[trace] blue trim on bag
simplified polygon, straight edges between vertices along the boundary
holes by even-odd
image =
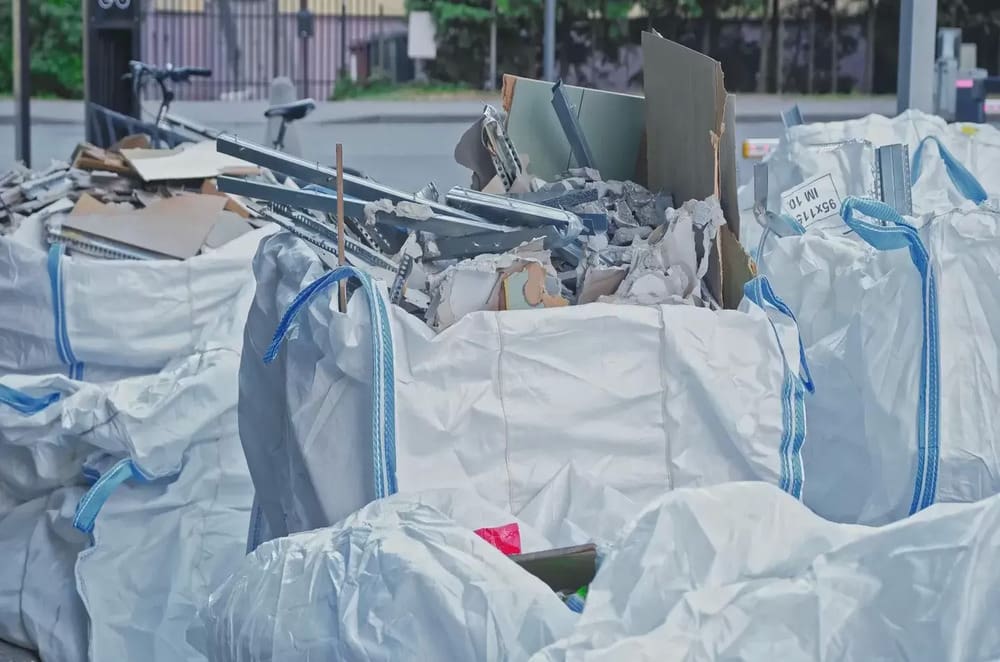
[[[125,458],[118,462],[98,479],[84,495],[77,505],[73,523],[74,527],[85,533],[92,533],[99,512],[107,500],[118,486],[130,479],[145,480],[131,459]]]
[[[869,244],[880,251],[908,249],[911,259],[922,280],[923,337],[921,351],[920,394],[918,404],[918,448],[917,469],[910,515],[934,503],[939,460],[940,378],[937,296],[935,275],[927,250],[914,227],[910,225],[891,207],[881,202],[850,197],[843,204],[842,213],[845,223]],[[883,222],[887,225],[879,225],[855,218],[855,210],[861,214]]]
[[[313,297],[340,281],[353,278],[359,281],[367,300],[372,331],[372,436],[373,468],[376,498],[382,498],[397,493],[395,442],[395,390],[393,349],[391,327],[384,299],[377,291],[371,279],[365,272],[345,265],[323,275],[304,288],[295,298],[282,317],[263,359],[266,364],[274,360],[295,319],[303,307],[307,306]]]
[[[815,389],[804,351],[804,344],[799,336],[800,371],[796,376],[790,368],[776,327],[773,322],[769,319],[782,356],[784,373],[782,388],[782,436],[779,452],[780,466],[779,487],[797,499],[801,499],[804,482],[804,469],[801,452],[806,436],[805,392],[813,393]],[[766,276],[759,276],[744,284],[744,293],[747,299],[765,311],[769,305],[796,323],[795,316],[788,307],[774,292]]]
[[[72,350],[66,325],[65,305],[62,281],[62,266],[63,245],[55,242],[50,248],[47,263],[52,295],[53,314],[55,323],[55,339],[57,351],[61,361],[69,367],[68,376],[75,380],[82,380],[84,365],[77,360]]]
[[[981,204],[989,198],[985,189],[971,172],[958,161],[936,136],[928,136],[921,140],[913,156],[911,170],[912,180],[914,184],[919,178],[921,173],[922,159],[926,143],[931,140],[936,144],[940,155],[945,164],[948,177],[963,196],[977,204]]]
[[[61,394],[57,392],[50,393],[42,396],[32,396],[20,390],[16,389],[0,384],[0,404],[5,404],[21,414],[32,415],[41,411],[60,399]]]

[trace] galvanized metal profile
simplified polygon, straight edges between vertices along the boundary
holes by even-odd
[[[753,169],[754,201],[753,210],[755,217],[767,211],[769,191],[769,164],[765,163],[755,163]]]
[[[447,192],[446,199],[449,206],[471,212],[489,221],[503,225],[517,227],[531,227],[554,226],[565,232],[582,227],[581,218],[574,213],[557,207],[552,207],[507,197],[485,193],[462,187],[454,187]]]
[[[781,113],[781,119],[785,129],[800,125],[805,124],[801,110],[797,103],[787,110]]]
[[[252,198],[276,202],[290,206],[330,213],[336,213],[337,196],[310,191],[298,190],[285,187],[248,181],[243,179],[222,176],[217,179],[220,191]],[[374,215],[376,222],[403,229],[429,232],[441,237],[454,237],[489,232],[505,232],[510,230],[504,226],[452,215],[437,214],[425,219],[416,219],[377,210]],[[355,217],[365,217],[366,201],[344,195],[345,214]]]
[[[517,150],[507,134],[503,124],[502,117],[493,107],[487,105],[483,111],[482,131],[483,143],[490,155],[494,167],[504,186],[508,192],[523,171],[523,165],[518,155]]]
[[[216,139],[217,152],[229,155],[309,183],[325,187],[335,187],[337,175],[336,170],[297,158],[275,150],[264,147],[223,134]],[[451,209],[442,204],[420,199],[415,196],[345,172],[343,175],[345,196],[351,196],[366,201],[385,199],[395,202],[407,201],[427,205],[437,212],[478,220],[473,214]]]
[[[406,283],[412,272],[414,264],[413,256],[405,255],[402,259],[398,268],[392,285],[390,289],[389,298],[391,303],[398,305],[402,302],[406,288]]]
[[[262,217],[277,224],[294,235],[336,257],[337,253],[337,233],[335,229],[303,213],[284,205],[272,203],[269,207],[258,207],[251,205],[251,209]],[[398,265],[392,260],[347,236],[345,240],[345,249],[348,254],[369,265],[392,271],[396,270]]]
[[[908,146],[901,144],[894,144],[876,148],[876,160],[877,180],[880,199],[901,214],[906,215],[912,215],[912,181],[910,168]]]
[[[594,158],[587,139],[580,126],[577,116],[565,93],[561,79],[552,87],[552,104],[579,167],[594,167]]]
[[[486,253],[505,253],[527,242],[537,239],[544,239],[546,248],[552,248],[564,242],[565,238],[552,225],[535,228],[527,228],[501,233],[492,232],[460,237],[442,237],[435,241],[439,253],[432,257],[424,257],[428,261],[433,261],[449,259],[462,259]]]
[[[591,188],[541,191],[517,195],[517,199],[537,204],[551,207],[564,208],[572,207],[589,202],[596,202],[599,198],[599,193],[596,187]]]
[[[163,117],[164,121],[168,124],[185,130],[208,139],[215,139],[220,135],[220,131],[205,126],[182,117],[174,115],[170,113],[166,113]]]

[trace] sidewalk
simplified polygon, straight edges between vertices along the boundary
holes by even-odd
[[[322,102],[306,121],[321,124],[433,123],[471,123],[480,115],[484,102],[499,105],[499,98],[485,93],[481,100],[437,101],[363,101]],[[807,122],[844,120],[873,113],[895,115],[896,99],[890,96],[825,98],[821,96],[806,97],[790,95],[749,95],[736,95],[736,120],[747,123],[778,121],[780,112],[798,103]],[[238,126],[263,124],[264,101],[234,102],[178,102],[173,103],[172,112],[202,124],[223,129]],[[33,125],[83,124],[83,103],[79,101],[33,100],[32,105],[32,121]],[[0,100],[0,125],[12,125],[14,116],[14,102],[9,99]],[[153,103],[146,106],[150,112],[155,112],[157,106]]]

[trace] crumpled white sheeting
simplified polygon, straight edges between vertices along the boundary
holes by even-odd
[[[22,504],[0,516],[0,639],[37,652],[43,661],[82,662],[87,661],[87,631],[85,625],[87,616],[74,584],[73,570],[77,554],[88,545],[87,536],[73,528],[72,522],[75,506],[84,492],[83,488],[72,487],[55,490],[48,495]]]
[[[961,662],[1000,659],[1000,629],[995,626],[1000,600],[1000,578],[995,561],[1000,550],[1000,496],[973,504],[940,504],[904,521],[880,529],[823,521],[787,495],[764,483],[735,483],[708,488],[675,490],[644,511],[623,533],[589,589],[586,608],[572,635],[531,657],[531,662],[576,662],[746,660],[820,661],[925,660]]]
[[[333,527],[297,534],[263,543],[212,596],[201,614],[204,626],[194,628],[188,636],[214,661],[246,662],[269,660],[288,662],[323,661],[524,660],[534,651],[568,634],[577,618],[545,584],[524,571],[472,531],[486,519],[508,523],[513,519],[469,492],[458,501],[443,491],[420,496],[400,495],[370,504]],[[443,495],[442,508],[463,504],[452,513],[461,522],[480,507],[486,516],[463,526],[427,503]]]

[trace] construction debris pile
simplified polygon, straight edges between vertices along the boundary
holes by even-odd
[[[392,300],[425,319],[436,331],[447,327],[469,311],[557,307],[598,301],[639,304],[680,303],[719,309],[719,303],[702,282],[709,268],[709,256],[725,218],[717,198],[688,201],[676,209],[671,194],[651,191],[633,181],[604,181],[594,167],[573,168],[551,183],[526,174],[512,143],[502,132],[501,112],[487,106],[483,120],[473,127],[492,126],[492,132],[483,131],[482,149],[500,142],[518,175],[506,177],[502,160],[495,159],[496,175],[488,189],[500,181],[510,182],[510,190],[500,194],[458,186],[442,194],[433,183],[412,196],[361,178],[344,175],[346,262],[392,284]],[[252,179],[219,178],[220,189],[260,201],[249,206],[256,215],[276,223],[311,243],[333,268],[337,265],[336,193],[330,186],[336,172],[224,136],[217,139],[220,151],[268,167],[285,178],[283,186]],[[473,183],[484,180],[480,173],[474,173]]]
[[[211,143],[188,145],[172,150],[151,150],[146,136],[133,136],[107,150],[85,143],[76,149],[69,163],[53,162],[47,169],[35,172],[19,166],[0,178],[0,232],[32,245],[61,244],[71,253],[109,259],[186,259],[205,251],[215,249],[261,225],[238,198],[218,192],[213,178],[220,173],[258,174],[259,168],[216,154]]]

